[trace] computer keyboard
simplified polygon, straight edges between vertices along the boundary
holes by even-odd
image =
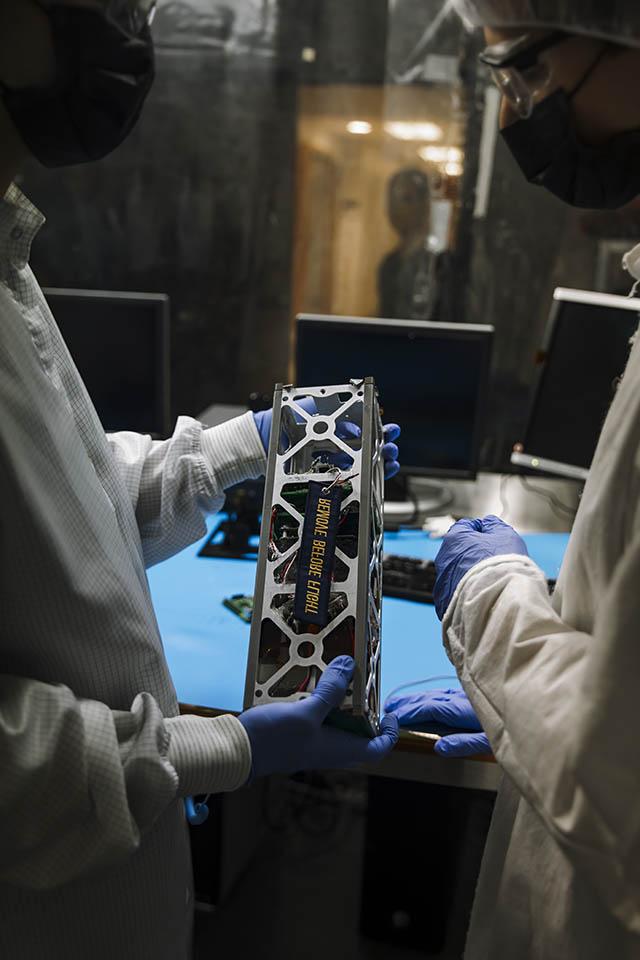
[[[383,558],[383,596],[393,597],[433,604],[433,590],[436,574],[434,561],[395,555],[385,554]]]
[[[434,603],[433,594],[436,574],[435,561],[396,555],[385,554],[383,558],[383,596],[393,597],[430,604]],[[551,595],[556,587],[556,580],[549,578],[546,582]]]

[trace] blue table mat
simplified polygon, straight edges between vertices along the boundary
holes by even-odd
[[[223,598],[240,593],[253,594],[256,563],[251,559],[201,558],[197,555],[206,537],[176,556],[148,570],[152,596],[169,665],[180,702],[228,711],[240,711],[242,707],[250,627],[222,605]],[[433,606],[385,597],[383,601],[381,690],[383,701],[393,689],[410,681],[454,673],[442,646],[440,625]],[[530,553],[549,578],[557,577],[568,540],[568,534],[543,533],[524,536]],[[442,541],[430,539],[423,531],[403,530],[385,535],[385,553],[434,558]],[[217,519],[209,518],[207,537]],[[454,677],[449,685],[460,686]]]

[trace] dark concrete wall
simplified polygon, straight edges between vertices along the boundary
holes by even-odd
[[[97,164],[58,171],[45,171],[34,163],[28,168],[22,186],[49,219],[33,250],[33,266],[42,285],[164,292],[172,299],[172,413],[196,414],[213,401],[243,402],[251,391],[271,392],[274,382],[287,376],[289,340],[297,85],[301,82],[380,82],[384,81],[386,0],[230,0],[225,4],[190,1],[161,3],[154,30],[157,42],[157,78],[142,117],[132,136],[114,154]],[[305,65],[299,56],[304,45],[318,49],[317,62]]]
[[[165,292],[172,298],[173,411],[195,414],[214,400],[242,401],[252,389],[270,389],[274,379],[286,373],[296,81],[291,71],[279,70],[274,55],[275,37],[262,47],[190,46],[190,39],[199,40],[198,21],[194,19],[191,34],[188,22],[172,44],[157,51],[157,79],[140,122],[130,139],[114,154],[97,164],[61,171],[44,171],[34,165],[28,170],[24,186],[49,219],[34,249],[34,265],[41,284]]]

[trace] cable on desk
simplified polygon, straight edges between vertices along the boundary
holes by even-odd
[[[499,494],[501,509],[501,517],[506,523],[509,510],[507,495],[507,484],[510,478],[510,474],[503,474],[500,481],[499,490]]]
[[[437,681],[448,681],[453,680],[458,681],[457,675],[439,675],[404,683],[398,686],[391,691],[385,699],[386,702],[391,699],[394,695],[403,690],[420,685],[433,683]]]
[[[571,520],[575,519],[577,508],[572,508],[565,504],[551,493],[534,486],[530,483],[527,477],[521,475],[520,480],[523,487],[530,492],[540,496],[547,501],[555,515],[560,517],[560,519],[566,519],[568,516]],[[562,510],[562,514],[557,512]]]
[[[419,523],[419,502],[417,497],[413,490],[411,489],[410,484],[407,484],[407,496],[413,508],[413,513],[411,519],[407,524],[409,527]]]

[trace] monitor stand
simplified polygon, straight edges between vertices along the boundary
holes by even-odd
[[[227,490],[223,511],[226,516],[220,519],[198,553],[199,557],[216,557],[238,559],[257,554],[261,523],[262,503],[264,491],[264,480],[258,481],[246,481]]]
[[[421,483],[418,496],[410,488],[410,478],[402,473],[386,482],[385,487],[384,518],[385,529],[396,529],[401,525],[417,525],[423,517],[440,513],[451,503],[452,495],[448,486],[441,482],[433,480],[426,483]]]

